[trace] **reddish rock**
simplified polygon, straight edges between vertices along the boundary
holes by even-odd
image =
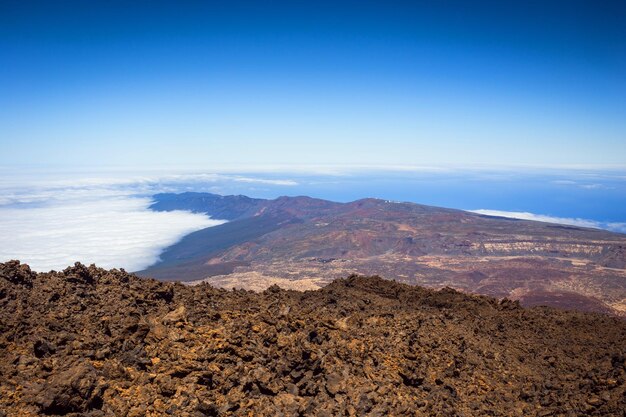
[[[351,276],[313,292],[286,291],[276,287],[262,293],[216,289],[206,284],[193,287],[138,278],[125,272],[78,265],[58,273],[33,274],[27,266],[11,262],[0,265],[0,410],[7,416],[215,416],[280,415],[345,416],[428,415],[453,416],[622,415],[626,405],[626,321],[601,314],[563,311],[543,307],[525,308],[514,302],[471,296],[449,289],[434,291],[372,277]]]

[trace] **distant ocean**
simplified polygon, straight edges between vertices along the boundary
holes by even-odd
[[[160,213],[149,210],[151,198],[155,193],[192,191],[222,194],[239,194],[261,198],[304,195],[342,202],[369,197],[475,211],[488,214],[600,228],[626,234],[626,173],[619,171],[520,171],[411,169],[391,171],[360,169],[312,173],[268,172],[252,173],[152,172],[49,172],[1,171],[0,182],[0,263],[9,259],[19,259],[30,264],[37,270],[61,269],[74,262],[95,263],[104,267],[121,267],[138,271],[156,262],[162,250],[192,231],[220,224],[219,219],[211,219],[204,215],[184,212]]]
[[[596,227],[626,233],[626,172],[571,171],[567,172],[552,172],[444,171],[428,172],[392,172],[356,173],[317,176],[279,175],[256,174],[268,180],[266,184],[233,184],[217,191],[228,193],[240,193],[255,197],[272,198],[282,195],[304,195],[343,202],[370,197],[467,210],[482,210],[487,213],[574,224],[591,227]],[[292,180],[292,186],[272,185],[271,180]]]

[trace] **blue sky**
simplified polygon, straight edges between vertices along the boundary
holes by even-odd
[[[580,166],[608,167],[626,164],[626,3],[581,1],[465,2],[446,1],[404,2],[263,2],[59,1],[37,2],[0,0],[0,165],[57,166],[187,167],[212,169],[266,165],[401,165],[458,166],[479,165]]]

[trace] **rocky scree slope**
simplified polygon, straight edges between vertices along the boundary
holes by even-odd
[[[28,266],[13,260],[0,266],[0,416],[64,415],[69,416],[227,416],[232,415],[321,416],[446,415],[451,416],[622,415],[626,406],[626,321],[599,314],[561,311],[548,308],[525,309],[512,301],[467,295],[448,289],[434,291],[372,277],[351,276],[312,292],[285,291],[274,286],[261,293],[216,289],[206,284],[191,286],[139,278],[120,270],[105,270],[78,264],[61,272],[33,274]]]

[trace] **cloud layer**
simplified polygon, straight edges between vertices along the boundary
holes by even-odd
[[[205,191],[212,192],[221,187],[242,184],[246,186],[253,184],[281,187],[289,187],[299,185],[296,181],[286,178],[266,178],[238,175],[212,174],[196,174],[140,175],[121,172],[116,176],[89,176],[81,178],[81,174],[77,172],[70,176],[66,174],[55,178],[50,175],[45,175],[43,179],[6,175],[0,178],[0,206],[46,203],[57,201],[62,202],[72,199],[80,199],[111,196],[149,196],[161,192]]]
[[[121,197],[109,198],[81,201],[71,200],[65,203],[56,203],[39,207],[16,208],[12,207],[0,207],[0,261],[18,259],[29,264],[37,271],[59,270],[77,261],[88,264],[93,263],[106,268],[121,267],[131,271],[143,269],[156,261],[163,248],[173,244],[185,234],[224,222],[219,220],[212,220],[208,216],[181,211],[167,212],[154,212],[148,209],[151,199],[143,198]]]
[[[259,185],[263,186],[288,187],[299,184],[291,179],[254,177],[242,175],[183,173],[141,173],[115,172],[83,174],[79,172],[57,174],[50,172],[29,175],[18,172],[5,171],[0,180],[0,262],[16,258],[38,271],[57,270],[79,261],[87,264],[94,263],[105,268],[120,267],[132,271],[140,270],[154,263],[163,249],[175,243],[186,234],[203,228],[221,224],[223,220],[211,219],[205,215],[181,211],[167,212],[155,212],[148,209],[152,195],[161,192],[201,191],[220,192],[224,186],[230,189]]]
[[[480,209],[478,210],[468,210],[472,212],[485,215],[496,216],[544,222],[553,223],[583,227],[603,229],[622,233],[626,233],[626,223],[610,222],[601,222],[592,220],[577,218],[573,218],[557,217],[526,212],[518,212],[484,209]]]

